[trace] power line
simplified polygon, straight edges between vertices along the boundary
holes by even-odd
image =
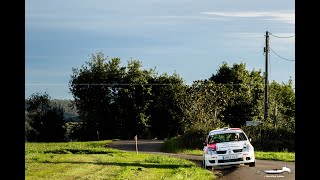
[[[80,84],[74,84],[77,86],[133,86],[142,86],[140,85],[147,86],[168,86],[177,84],[178,83],[166,84],[109,84],[105,83],[97,84],[84,83]],[[216,83],[215,81],[215,85],[226,85],[231,86],[248,85],[264,85],[264,83]],[[32,84],[24,84],[27,86],[61,86],[70,86],[67,84],[48,84],[34,83]],[[191,85],[193,85],[192,83]],[[194,85],[196,85],[195,83]]]
[[[280,58],[288,61],[296,61],[294,60],[285,58],[279,55],[271,48],[269,48],[270,50]]]
[[[160,86],[165,86],[177,84],[177,83],[168,84],[163,83],[163,84],[150,83],[140,84],[132,83],[134,84],[126,83],[78,83],[73,85],[80,86],[139,86],[143,85]],[[33,83],[29,84],[25,84],[25,85],[30,86],[38,86],[36,85],[43,86],[51,86],[49,85],[56,86],[64,86],[68,85],[69,87],[69,84],[47,84],[35,83],[31,84]]]
[[[164,84],[155,84],[149,83],[151,84],[146,83],[144,84],[140,84],[132,83],[134,84],[126,83],[118,83],[120,84],[116,83],[92,83],[94,84],[86,83],[78,83],[80,84],[75,84],[73,85],[80,86],[143,86],[141,85],[150,86],[167,86],[177,84],[179,83],[166,84],[162,83]]]
[[[281,36],[273,35],[271,32],[270,35],[271,35],[278,38],[290,38],[295,37],[295,35],[289,36]]]

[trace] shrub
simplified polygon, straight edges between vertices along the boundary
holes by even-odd
[[[282,151],[294,152],[295,150],[295,133],[284,128],[261,127],[258,126],[254,127],[242,127],[242,128],[248,136],[248,137],[252,139],[252,145],[254,146],[255,150],[262,151],[273,151],[277,152]]]

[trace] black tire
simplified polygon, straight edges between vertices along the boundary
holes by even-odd
[[[251,163],[249,163],[249,167],[255,167],[255,161]]]
[[[204,159],[203,161],[203,168],[208,170],[212,170],[212,166],[206,166],[205,161]]]
[[[203,168],[207,169],[207,167],[205,163],[205,160],[203,160]]]

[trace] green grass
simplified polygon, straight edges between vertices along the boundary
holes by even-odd
[[[165,142],[162,147],[161,146],[162,151],[166,152],[179,153],[184,154],[201,155],[203,154],[203,150],[201,149],[187,149],[183,147],[179,143],[179,142],[176,137],[175,137],[165,141]],[[293,152],[269,152],[255,151],[255,157],[256,159],[267,160],[274,160],[281,161],[294,162],[295,160],[295,153]]]
[[[196,150],[188,149],[182,149],[179,151],[177,152],[183,154],[198,155],[202,155],[203,154],[203,150],[195,149]]]
[[[255,157],[256,159],[269,160],[276,160],[281,161],[294,162],[295,160],[295,153],[293,152],[267,152],[255,151]]]
[[[180,179],[216,179],[213,173],[197,166],[196,164],[190,161],[163,155],[157,155],[140,153],[137,156],[135,152],[125,152],[118,150],[104,147],[106,144],[112,141],[93,141],[91,142],[79,142],[57,143],[26,143],[25,146],[25,168],[26,180],[51,179],[59,180],[60,179],[92,179],[96,180],[109,179],[128,179],[132,180],[153,179],[171,179],[175,180]]]

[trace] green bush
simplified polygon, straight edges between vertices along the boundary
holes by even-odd
[[[252,139],[252,145],[254,146],[255,150],[262,151],[273,151],[278,152],[283,151],[294,152],[295,150],[295,133],[284,128],[261,127],[260,127],[259,126],[255,127],[242,127],[243,131],[244,130],[248,137]]]
[[[183,147],[187,148],[188,149],[202,149],[203,147],[203,142],[204,142],[208,132],[207,131],[199,130],[193,130],[186,132],[186,133],[178,138]]]
[[[206,131],[200,130],[190,130],[183,135],[174,137],[168,140],[162,145],[161,150],[165,152],[173,152],[175,153],[181,149],[202,149],[203,147],[203,143],[205,140],[207,133]]]

